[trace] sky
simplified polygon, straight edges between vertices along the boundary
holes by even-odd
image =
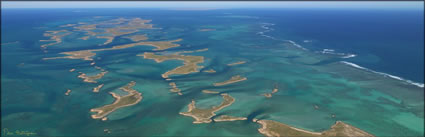
[[[361,1],[356,2],[350,1],[337,1],[333,2],[329,1],[320,1],[316,2],[310,1],[302,1],[298,2],[290,1],[268,1],[264,2],[256,1],[251,2],[245,1],[201,1],[160,1],[156,2],[150,1],[125,1],[121,2],[115,1],[96,1],[34,1],[19,1],[15,2],[11,1],[1,1],[1,8],[199,8],[218,9],[241,8],[371,8],[404,9],[423,9],[424,5],[424,1],[410,1],[406,2],[398,1],[391,2],[387,1],[386,2],[372,1]]]

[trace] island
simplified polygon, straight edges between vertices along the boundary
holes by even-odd
[[[120,88],[120,90],[121,90],[128,93],[127,95],[123,96],[121,96],[113,92],[110,92],[111,95],[115,98],[115,102],[111,104],[106,105],[98,108],[94,108],[89,111],[94,112],[96,112],[97,113],[90,116],[94,119],[102,119],[115,110],[124,107],[131,106],[136,104],[142,100],[142,94],[132,88],[134,85],[135,87],[136,82],[132,81],[130,83],[125,86]]]
[[[268,98],[271,98],[273,94],[277,93],[279,89],[278,90],[278,86],[279,85],[275,84],[273,89],[271,93],[267,93],[263,94],[262,95]]]
[[[208,70],[204,70],[203,72],[211,73],[215,73],[216,71],[214,69],[210,69]]]
[[[105,71],[101,72],[93,76],[87,76],[85,73],[79,72],[81,74],[77,77],[85,80],[82,81],[89,83],[97,83],[95,80],[102,78],[107,72],[108,74],[108,71]]]
[[[232,76],[230,79],[223,82],[214,83],[213,85],[216,86],[221,86],[234,83],[246,80],[248,79],[239,75],[235,75],[237,76]]]
[[[115,36],[96,36],[96,38],[105,39],[107,40],[102,44],[98,44],[101,45],[105,45],[111,43],[115,38]]]
[[[123,18],[119,18],[117,19],[109,20],[100,22],[96,24],[92,24],[79,26],[74,27],[75,31],[81,31],[85,32],[89,35],[93,36],[98,35],[102,35],[100,36],[96,36],[96,38],[103,38],[107,39],[107,41],[101,45],[105,45],[112,42],[115,38],[115,37],[133,33],[137,32],[141,29],[154,29],[152,24],[145,24],[150,22],[152,20],[144,20],[140,18],[135,18],[129,19]],[[114,27],[105,28],[101,27],[97,27],[100,25],[114,25]],[[93,31],[95,30],[101,30],[99,31]]]
[[[42,48],[44,52],[47,52],[46,48],[49,46],[50,46],[61,43],[62,42],[62,38],[72,33],[66,30],[59,30],[57,31],[46,31],[44,34],[45,37],[50,37],[50,39],[48,40],[39,40],[42,42],[54,41],[55,42],[41,45],[41,49]]]
[[[196,108],[194,99],[188,106],[188,108],[187,112],[180,112],[179,114],[186,116],[189,116],[195,119],[194,124],[204,123],[208,123],[212,122],[211,118],[217,114],[214,113],[224,108],[229,106],[234,103],[235,99],[229,95],[225,93],[221,94],[221,95],[223,98],[223,100],[220,105],[211,107],[211,108],[206,109]]]
[[[246,63],[246,61],[239,61],[237,62],[232,63],[226,65],[230,66],[233,66]]]
[[[170,90],[170,92],[177,93],[178,95],[182,95],[181,91],[178,87],[177,89],[177,84],[176,86],[175,82],[172,82],[168,84],[172,87]]]
[[[202,90],[203,93],[210,94],[216,94],[220,93],[220,92],[209,90]]]
[[[137,56],[142,56],[146,59],[153,59],[158,63],[162,62],[166,60],[182,60],[184,65],[180,66],[176,68],[166,72],[163,74],[162,75],[163,78],[167,78],[170,76],[168,75],[179,74],[187,74],[195,72],[199,72],[198,68],[202,68],[202,66],[198,66],[197,64],[205,62],[204,61],[204,57],[202,56],[194,56],[178,55],[172,54],[174,55],[157,55],[153,53],[147,52],[146,52],[143,54]]]
[[[261,120],[253,119],[253,123],[254,122],[258,123],[263,126],[257,130],[262,134],[269,137],[280,136],[298,136],[319,137],[336,137],[334,136],[343,137],[372,137],[374,136],[370,134],[355,127],[340,121],[336,121],[336,122],[332,127],[331,125],[331,129],[321,132],[313,132],[293,127],[290,126],[285,124],[270,120]]]
[[[71,90],[69,88],[65,93],[66,97],[67,96],[71,93]]]
[[[214,118],[215,123],[216,122],[231,121],[243,120],[247,120],[247,118],[245,117],[237,117],[226,115],[222,115],[216,118]]]
[[[97,87],[93,88],[93,92],[97,92],[95,93],[99,92],[100,88],[101,88],[105,85],[103,84],[98,85]]]

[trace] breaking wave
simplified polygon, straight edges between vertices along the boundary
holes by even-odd
[[[321,51],[316,51],[316,53],[328,54],[342,56],[339,58],[349,58],[356,57],[357,55],[349,53],[338,53],[334,51],[336,50],[332,49],[324,49]]]
[[[421,88],[424,88],[424,83],[419,83],[396,76],[381,72],[379,72],[366,68],[365,68],[353,63],[345,61],[340,61],[340,62],[353,67],[371,72],[388,77],[402,81],[412,85],[414,85]],[[276,24],[268,23],[261,23],[261,28],[265,29],[264,30],[257,33],[259,35],[275,40],[281,41],[288,42],[297,47],[304,50],[308,50],[295,42],[291,40],[289,40],[279,39],[269,35],[264,34],[268,32],[275,30],[274,29],[270,27]],[[316,51],[316,53],[319,52],[317,53],[327,54],[338,55],[345,59],[348,58],[356,57],[357,56],[356,54],[344,53],[338,53],[333,49],[324,49],[321,51]],[[308,41],[304,40],[304,41],[302,42],[307,43],[312,41]]]
[[[396,76],[381,72],[379,72],[366,68],[365,68],[353,63],[344,61],[340,61],[340,62],[353,67],[364,70],[378,74],[395,79],[406,82],[407,83],[414,85],[421,88],[424,88],[424,83],[420,83],[414,82],[410,80],[404,79],[400,77]]]

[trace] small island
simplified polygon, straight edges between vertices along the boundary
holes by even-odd
[[[273,94],[277,93],[279,90],[277,84],[275,84],[273,89],[271,93],[267,93],[263,94],[262,95],[268,98],[271,98]]]
[[[105,39],[107,40],[102,44],[98,44],[101,45],[105,45],[111,43],[115,38],[115,36],[96,36],[96,38]]]
[[[202,68],[203,67],[196,65],[204,62],[204,57],[202,56],[195,56],[175,55],[157,55],[153,53],[146,52],[143,54],[137,56],[142,56],[146,59],[153,59],[158,63],[162,62],[166,60],[182,60],[184,64],[183,66],[180,66],[167,72],[163,74],[162,75],[163,78],[167,78],[170,76],[168,75],[179,74],[187,74],[195,72],[199,72],[198,68]]]
[[[333,137],[337,136],[342,137],[372,137],[374,136],[370,134],[355,127],[340,121],[336,121],[336,122],[331,128],[331,129],[321,132],[313,132],[293,127],[290,126],[285,124],[270,120],[261,120],[253,119],[254,122],[258,123],[263,126],[257,130],[262,134],[269,137],[280,136],[298,136],[319,137]]]
[[[214,118],[215,123],[216,122],[231,121],[243,120],[247,120],[247,118],[245,117],[237,117],[226,115],[222,115],[216,118]]]
[[[202,90],[203,93],[210,94],[216,94],[220,93],[220,92],[209,90]]]
[[[120,90],[121,90],[128,93],[127,95],[123,96],[121,96],[113,92],[110,92],[111,95],[115,98],[115,102],[111,104],[106,105],[98,108],[94,108],[89,111],[94,112],[96,112],[97,113],[90,116],[94,119],[102,119],[115,110],[124,107],[131,106],[136,104],[142,100],[142,94],[132,88],[134,85],[135,87],[136,82],[132,81],[130,83],[125,86],[120,88]]]
[[[239,61],[237,62],[232,63],[226,65],[230,66],[233,66],[246,63],[246,61]]]
[[[188,108],[187,112],[180,112],[179,114],[186,116],[189,116],[195,119],[194,124],[204,123],[208,123],[212,122],[211,118],[217,114],[214,113],[222,109],[231,105],[235,100],[234,98],[229,95],[225,93],[222,94],[223,100],[220,105],[211,107],[212,108],[204,109],[196,108],[194,99],[188,106]]]
[[[71,93],[71,90],[69,88],[65,93],[66,97],[67,96]]]
[[[248,79],[239,75],[235,75],[237,76],[232,76],[230,79],[223,82],[214,83],[213,85],[216,86],[221,86],[234,83],[246,80]]]
[[[181,91],[178,87],[177,89],[177,84],[176,86],[175,82],[172,82],[168,84],[172,87],[170,90],[170,92],[177,93],[178,95],[182,95]]]
[[[105,85],[103,84],[99,85],[97,87],[93,88],[93,92],[97,93],[98,91],[99,93],[100,88],[101,88]]]
[[[108,71],[105,71],[101,72],[93,76],[87,76],[85,73],[79,72],[81,74],[77,77],[85,80],[82,81],[89,83],[97,83],[95,80],[102,78],[107,72],[108,74]]]
[[[41,48],[45,51],[43,52],[47,52],[46,48],[49,46],[55,45],[60,43],[62,42],[62,38],[72,33],[66,30],[59,30],[57,31],[46,31],[46,33],[44,33],[45,38],[46,37],[50,37],[50,39],[48,40],[40,40],[40,42],[44,42],[53,41],[55,42],[41,45]]]

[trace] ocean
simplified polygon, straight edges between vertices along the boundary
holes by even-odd
[[[345,122],[377,136],[424,136],[424,100],[423,95],[424,53],[423,10],[323,9],[230,9],[197,11],[157,9],[133,9],[2,9],[1,30],[1,96],[2,128],[6,128],[10,131],[21,130],[34,132],[38,136],[56,136],[67,135],[74,136],[133,135],[196,136],[200,135],[223,136],[262,136],[257,130],[261,126],[250,121],[254,118],[273,120],[306,130],[320,132],[328,129],[338,120]],[[124,49],[97,52],[95,63],[109,72],[97,82],[105,85],[98,94],[91,91],[98,84],[86,83],[77,77],[79,72],[94,74],[99,71],[93,69],[89,61],[65,59],[43,60],[43,58],[63,56],[61,52],[104,48],[131,43],[127,38],[117,37],[112,43],[102,46],[98,46],[104,39],[91,38],[87,40],[77,39],[85,34],[75,32],[63,38],[62,43],[47,47],[48,52],[43,52],[40,46],[45,43],[38,41],[50,38],[42,36],[46,31],[66,29],[73,32],[73,28],[61,28],[60,25],[82,22],[93,23],[98,21],[115,19],[120,17],[148,19],[153,26],[161,29],[143,30],[137,34],[146,34],[149,41],[159,41],[172,40],[181,38],[180,46],[162,51],[154,51],[150,46],[141,46]],[[216,73],[201,72],[171,76],[172,81],[183,91],[181,96],[170,92],[169,81],[162,79],[161,74],[181,65],[182,61],[172,60],[159,63],[136,55],[146,52],[167,53],[205,49],[209,50],[202,52],[189,53],[186,55],[201,56],[205,58],[200,71],[214,69]],[[201,93],[205,89],[227,93],[236,99],[235,103],[219,111],[217,115],[229,115],[249,118],[245,121],[227,122],[214,122],[206,124],[193,124],[193,118],[179,115],[179,112],[184,112],[192,99],[197,101],[197,107],[205,108],[220,104],[222,98],[218,95]],[[107,121],[92,119],[90,109],[113,103],[114,98],[107,92],[120,92],[118,88],[123,86],[132,81],[137,82],[135,89],[143,95],[142,101],[135,105],[118,109],[110,114]],[[212,83],[224,81],[235,75],[245,76],[248,80],[215,88]],[[269,99],[261,95],[272,90],[275,84],[280,90]],[[226,64],[246,60],[245,64],[230,67]],[[67,89],[73,89],[70,96],[63,95]],[[213,29],[213,31],[198,31],[201,29]],[[68,72],[75,67],[76,72]]]

